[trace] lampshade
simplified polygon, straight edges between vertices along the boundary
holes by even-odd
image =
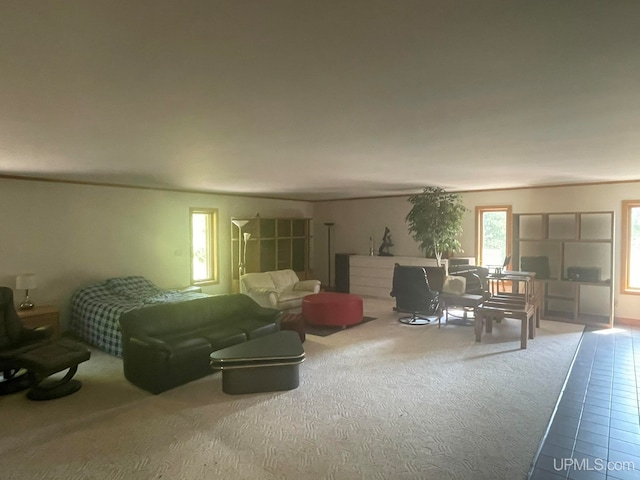
[[[33,289],[37,287],[37,283],[35,274],[29,273],[25,273],[23,274],[17,275],[16,280],[16,290],[28,290]]]
[[[251,233],[246,232],[242,234],[244,235],[243,236],[245,243],[250,239],[251,235]]]
[[[246,225],[249,221],[250,220],[238,220],[234,219],[233,221],[232,219],[232,223],[238,227],[239,229]]]

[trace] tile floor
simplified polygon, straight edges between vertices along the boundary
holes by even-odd
[[[583,480],[615,480],[640,479],[640,418],[639,409],[640,387],[640,327],[625,327],[606,330],[586,329],[545,438],[529,476],[530,480],[558,480],[562,479]]]

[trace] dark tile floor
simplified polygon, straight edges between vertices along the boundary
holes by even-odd
[[[607,330],[587,329],[584,334],[549,427],[529,476],[531,480],[587,479],[600,480],[610,479],[615,480],[640,479],[640,416],[639,412],[640,384],[640,327],[624,327]]]

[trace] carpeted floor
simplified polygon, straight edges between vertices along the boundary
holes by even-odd
[[[369,322],[376,319],[375,317],[364,316],[361,322],[353,325],[350,325],[345,328],[338,326],[325,326],[306,324],[305,326],[305,330],[307,334],[319,336],[324,337],[349,329],[354,328]]]
[[[419,327],[399,324],[390,301],[365,300],[365,314],[378,319],[328,337],[308,336],[304,346],[307,358],[301,366],[301,385],[293,391],[233,396],[222,393],[219,373],[155,396],[138,389],[124,380],[120,359],[95,351],[91,360],[80,365],[77,377],[85,384],[74,396],[48,402],[29,402],[22,393],[0,398],[0,454],[1,476],[4,480],[59,479],[336,479],[474,479],[524,479],[546,427],[582,332],[580,326],[545,321],[527,350],[519,350],[519,321],[504,321],[476,344],[472,328],[451,325]]]

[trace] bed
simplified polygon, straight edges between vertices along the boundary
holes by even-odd
[[[72,332],[86,342],[110,354],[117,356],[122,356],[122,348],[121,335],[119,328],[119,318],[123,313],[136,309],[160,303],[169,303],[178,302],[210,296],[197,291],[172,289],[168,290],[161,289],[143,276],[126,276],[110,278],[101,282],[79,289],[72,295],[71,304],[70,328]]]

